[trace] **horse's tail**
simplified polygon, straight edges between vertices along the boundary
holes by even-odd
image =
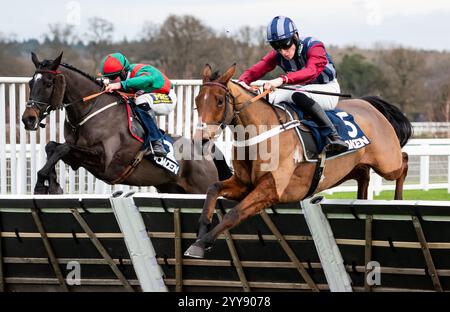
[[[406,116],[400,111],[400,109],[377,96],[365,96],[360,98],[368,102],[384,115],[393,127],[399,140],[401,147],[405,146],[412,134],[412,126],[410,122]]]
[[[233,174],[232,170],[231,169],[228,165],[225,159],[224,155],[221,151],[217,146],[215,143],[212,148],[213,160],[215,165],[218,172],[219,180],[222,181],[230,178]]]

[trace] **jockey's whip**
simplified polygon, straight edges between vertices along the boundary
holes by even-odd
[[[283,89],[295,91],[304,92],[315,94],[328,95],[333,96],[337,96],[346,98],[350,98],[353,96],[350,94],[346,94],[329,92],[323,91],[311,90],[307,90],[299,88],[295,88],[289,87],[281,86],[277,88],[279,89]]]

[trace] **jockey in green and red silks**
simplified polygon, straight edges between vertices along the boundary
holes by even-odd
[[[142,109],[146,111],[151,118],[149,124],[151,145],[148,154],[152,153],[156,156],[165,156],[167,153],[162,142],[162,135],[157,126],[155,114],[163,115],[167,115],[175,108],[176,102],[176,96],[171,83],[167,76],[155,67],[145,64],[130,64],[127,58],[121,53],[113,53],[106,56],[102,61],[100,67],[101,76],[110,79],[104,91],[110,92],[117,90],[136,94],[136,104]]]

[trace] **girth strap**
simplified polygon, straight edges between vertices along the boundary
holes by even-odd
[[[119,177],[108,183],[113,185],[115,184],[119,184],[126,180],[133,172],[136,168],[141,162],[144,156],[144,150],[140,150],[132,161],[125,169]]]
[[[315,193],[320,182],[323,172],[325,164],[326,155],[326,151],[322,151],[322,152],[319,156],[319,160],[316,164],[315,170],[311,184],[309,189],[306,195],[303,199],[309,198],[311,196]]]

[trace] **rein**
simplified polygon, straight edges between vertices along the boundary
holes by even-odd
[[[235,105],[236,106],[234,97],[232,96],[231,92],[228,87],[218,82],[206,82],[201,86],[218,86],[226,91],[225,111],[221,120],[218,127],[223,130],[233,119],[240,119],[239,114],[246,108],[251,104],[255,102],[269,94],[273,90],[268,89],[249,100],[243,103],[239,104],[244,106],[239,109],[235,107],[233,111],[233,117],[228,123],[226,120],[229,110],[230,101],[230,97],[232,98]],[[201,127],[196,128],[203,129],[206,125],[202,124]]]
[[[57,107],[53,107],[50,103],[43,102],[30,99],[27,101],[26,106],[31,108],[35,110],[41,111],[43,106],[47,106],[45,110],[42,114],[45,119],[53,109],[62,109],[80,103],[85,103],[91,100],[95,99],[106,92],[104,89],[103,91],[92,94],[70,103],[63,103]],[[91,112],[95,105],[95,101],[91,106],[86,114],[80,118],[82,120],[74,125],[69,119],[66,112],[66,120],[74,132],[80,126],[96,115],[118,104],[118,102],[115,102],[106,106],[91,114]],[[58,70],[54,70],[38,69],[35,73],[45,73],[55,75],[62,75],[62,72]],[[114,91],[117,93],[124,99],[134,96],[135,95],[119,91]],[[40,127],[44,128],[46,124],[40,122]]]
[[[117,101],[107,105],[96,111],[91,114],[91,112],[96,102],[94,102],[91,106],[89,110],[81,119],[76,125],[73,125],[68,119],[67,112],[66,115],[66,120],[72,129],[72,131],[76,131],[76,129],[80,126],[81,126],[89,120],[97,115],[110,108],[119,104],[119,102]],[[65,104],[63,106],[64,108],[77,103],[85,103],[100,96],[101,95],[106,93],[106,91],[100,91],[102,92],[95,93],[91,95],[84,97],[80,100],[71,103]],[[115,91],[118,94],[125,100],[135,95],[119,91]]]

